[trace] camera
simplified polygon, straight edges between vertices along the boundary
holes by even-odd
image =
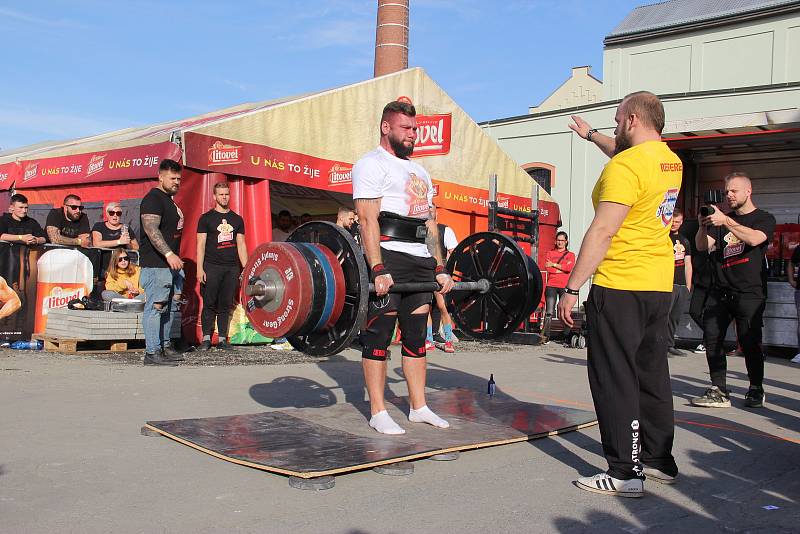
[[[721,203],[724,199],[724,195],[721,190],[713,189],[712,190],[706,191],[703,196],[703,201],[704,205],[699,208],[701,216],[707,217],[713,214],[714,210],[713,205]]]

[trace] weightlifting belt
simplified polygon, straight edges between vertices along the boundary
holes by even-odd
[[[427,235],[426,219],[402,216],[391,212],[381,211],[378,219],[381,236],[381,241],[387,241],[391,240],[418,243],[424,243]]]

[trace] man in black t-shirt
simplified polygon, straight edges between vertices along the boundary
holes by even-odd
[[[230,187],[228,183],[222,182],[214,185],[215,207],[202,215],[198,221],[197,234],[197,278],[200,283],[203,302],[201,321],[203,337],[200,350],[210,350],[215,320],[218,328],[218,340],[217,349],[225,349],[229,347],[227,340],[231,307],[233,303],[241,267],[245,266],[247,259],[244,220],[229,208],[230,194]]]
[[[65,197],[61,208],[55,208],[50,211],[47,217],[45,226],[49,241],[54,244],[88,247],[91,245],[90,236],[90,226],[87,215],[83,213],[84,207],[81,200],[77,195],[70,194]]]
[[[692,274],[691,245],[686,237],[679,233],[684,219],[683,213],[676,210],[673,215],[670,237],[673,250],[675,267],[673,285],[672,297],[669,316],[668,347],[669,355],[682,356],[686,354],[675,346],[675,334],[679,320],[689,300],[689,293],[691,289]]]
[[[176,161],[164,159],[159,166],[158,187],[151,190],[142,200],[140,208],[141,226],[140,264],[141,270],[140,283],[145,293],[146,300],[143,318],[143,328],[146,342],[145,365],[174,365],[183,358],[169,346],[169,337],[175,293],[182,287],[182,276],[183,262],[179,256],[180,242],[183,225],[183,215],[173,199],[180,186],[182,166]]]
[[[27,245],[34,245],[46,243],[46,234],[37,221],[28,216],[28,200],[23,194],[13,194],[10,199],[9,213],[3,214],[0,218],[0,239],[11,242],[21,243]]]
[[[797,312],[798,321],[797,330],[797,340],[798,352],[791,360],[792,363],[800,363],[800,284],[798,284],[798,268],[800,268],[800,244],[794,248],[794,249],[788,265],[787,274],[788,280],[790,284],[795,290],[795,301]]]
[[[701,396],[691,400],[693,405],[704,407],[730,407],[730,396],[726,387],[727,364],[723,344],[728,326],[735,319],[737,340],[744,353],[750,386],[745,398],[745,407],[763,407],[765,398],[763,387],[764,360],[761,348],[762,322],[767,290],[765,253],[773,234],[776,222],[774,216],[755,207],[752,200],[752,183],[746,174],[735,172],[725,177],[725,191],[728,204],[732,211],[726,215],[715,207],[710,216],[700,218],[700,228],[695,239],[698,250],[708,250],[711,267],[711,283],[703,314],[704,343],[711,377],[712,386]]]

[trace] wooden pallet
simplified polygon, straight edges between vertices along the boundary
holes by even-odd
[[[44,350],[50,352],[55,352],[71,354],[88,353],[109,353],[132,352],[138,352],[144,350],[144,340],[90,340],[80,339],[58,338],[38,334],[33,336],[33,339],[44,341]]]

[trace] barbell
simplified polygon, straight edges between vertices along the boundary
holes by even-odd
[[[369,279],[369,270],[361,248],[347,231],[332,223],[313,220],[299,227],[291,233],[286,242],[263,243],[251,254],[245,267],[241,292],[241,301],[249,321],[260,334],[273,338],[286,337],[294,348],[310,355],[325,356],[337,353],[349,346],[365,322],[370,296],[375,290]],[[453,320],[460,331],[473,338],[495,339],[514,331],[535,309],[541,298],[543,283],[538,267],[513,239],[495,232],[481,232],[469,236],[454,249],[446,265],[455,283],[454,289],[444,296]],[[432,292],[441,289],[437,282],[394,283],[389,292]]]

